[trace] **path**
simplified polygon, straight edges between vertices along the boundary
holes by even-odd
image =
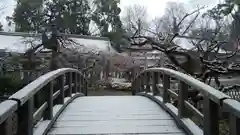
[[[171,135],[184,135],[183,131],[178,128],[172,117],[154,102],[149,99],[145,97],[137,96],[105,96],[103,97],[82,97],[75,100],[65,109],[56,122],[52,128],[48,135],[61,135],[100,134],[148,134]]]

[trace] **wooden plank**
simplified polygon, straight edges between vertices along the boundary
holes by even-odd
[[[80,127],[91,126],[89,127],[96,126],[106,126],[110,125],[119,126],[123,125],[134,126],[176,126],[176,123],[172,120],[142,120],[141,122],[138,120],[120,120],[116,121],[107,120],[103,121],[57,121],[53,127],[55,128],[66,127]]]
[[[148,134],[146,133],[157,134],[171,134],[169,135],[176,133],[182,133],[181,129],[180,131],[176,126],[131,126],[129,127],[128,125],[116,126],[109,125],[107,126],[89,127],[88,126],[84,127],[70,127],[52,128],[50,132],[49,131],[49,135],[58,134],[58,135],[65,134],[73,134],[77,135],[82,134],[127,134],[134,134],[143,133]]]
[[[107,115],[98,115],[94,116],[88,115],[90,116],[86,115],[78,115],[72,116],[74,115],[68,116],[60,116],[58,119],[58,120],[63,121],[93,121],[111,120],[164,120],[173,119],[170,117],[166,117],[169,116],[164,114],[154,115],[111,115],[105,114]]]
[[[49,135],[55,135],[60,134],[64,135],[79,134],[140,134],[149,134],[149,133],[174,135],[175,134],[181,134],[184,132],[178,128],[175,122],[171,116],[154,102],[147,98],[139,96],[107,96],[105,97],[82,97],[75,100],[66,108],[58,118],[56,122],[53,127],[49,133]]]

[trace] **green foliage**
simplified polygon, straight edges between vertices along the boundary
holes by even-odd
[[[98,28],[100,31],[101,36],[104,36],[109,38],[112,42],[112,46],[119,52],[121,52],[121,47],[124,31],[122,28],[122,23],[120,19],[121,8],[117,6],[120,4],[120,0],[94,0],[94,3],[96,7],[94,11],[93,12],[92,19],[96,24]]]
[[[44,15],[45,13],[47,17],[48,15],[48,23],[53,24],[51,23],[55,24],[60,32],[66,32],[74,34],[78,34],[89,35],[89,26],[91,19],[89,13],[90,15],[90,8],[87,0],[65,0],[67,1],[60,0],[56,0],[54,1],[47,1],[46,4],[46,8],[44,11]],[[51,14],[48,12],[51,11]]]
[[[97,25],[100,31],[101,35],[102,35],[105,33],[109,32],[110,29],[115,32],[120,28],[122,27],[122,24],[120,18],[120,14],[121,10],[118,6],[119,3],[120,5],[120,0],[94,0],[94,3],[96,7],[94,11],[93,12],[92,19]]]
[[[64,0],[66,1],[61,0],[47,1],[43,2],[42,0],[34,0],[36,1],[28,0],[18,0],[17,5],[15,9],[14,14],[12,19],[16,25],[16,31],[21,31],[26,32],[33,31],[37,32],[41,32],[41,29],[47,29],[53,25],[51,24],[55,24],[58,28],[60,32],[66,32],[74,34],[81,34],[88,35],[89,33],[90,15],[89,16],[90,8],[87,0]]]
[[[17,5],[16,7],[12,18],[15,23],[16,32],[17,31],[22,31],[26,32],[33,31],[39,31],[41,24],[42,18],[43,20],[43,16],[41,13],[41,7],[43,1],[41,0],[17,0]]]
[[[22,86],[21,80],[20,77],[20,73],[18,72],[11,72],[13,73],[8,73],[5,75],[0,77],[0,96],[6,95],[10,95],[18,91]]]

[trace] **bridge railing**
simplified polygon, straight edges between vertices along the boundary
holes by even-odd
[[[33,135],[33,131],[37,123],[41,121],[45,121],[45,124],[43,124],[43,128],[48,128],[50,124],[52,124],[60,114],[59,112],[63,110],[64,105],[68,104],[72,98],[79,96],[87,95],[87,86],[86,81],[84,77],[78,70],[66,68],[62,68],[64,69],[59,69],[48,73],[40,77],[23,88],[14,94],[7,100],[0,104],[0,135]],[[58,105],[62,105],[57,109],[53,107]]]
[[[178,123],[181,126],[190,134],[219,135],[219,122],[220,118],[219,114],[223,111],[228,113],[230,118],[229,126],[231,135],[240,135],[240,127],[236,127],[240,125],[240,103],[232,99],[228,96],[212,87],[201,82],[188,75],[170,69],[164,68],[152,68],[144,71],[137,75],[132,84],[133,95],[138,94],[142,95],[144,94],[156,101],[172,115]],[[195,106],[191,104],[188,95],[190,90],[196,90],[200,92],[203,96],[203,112],[199,111]],[[202,129],[195,124],[191,119],[190,121],[189,111],[203,123]],[[172,78],[179,81],[178,90],[179,91],[175,91],[170,88]],[[177,107],[171,104],[170,97],[177,99]],[[159,99],[160,95],[162,98]]]

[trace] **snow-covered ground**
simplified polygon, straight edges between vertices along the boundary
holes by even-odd
[[[131,83],[126,80],[127,79],[119,78],[111,78],[111,84],[112,88],[124,90],[125,89],[130,89],[131,87]]]

